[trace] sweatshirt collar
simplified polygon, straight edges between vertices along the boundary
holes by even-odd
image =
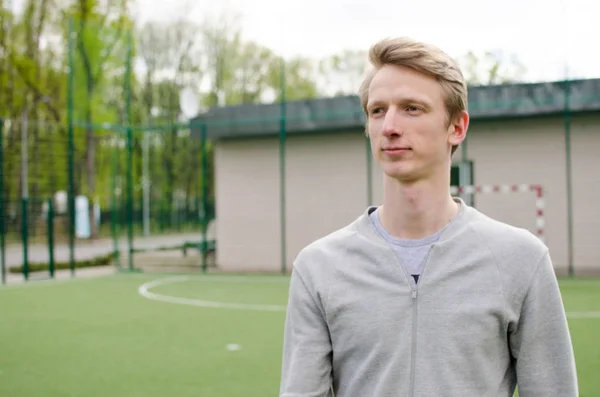
[[[458,212],[455,217],[441,235],[438,242],[442,242],[451,239],[465,227],[474,214],[475,210],[467,205],[460,197],[453,197],[454,201],[460,204]],[[357,232],[370,240],[381,244],[385,244],[385,240],[383,238],[378,232],[368,216],[378,207],[376,206],[369,206],[358,218],[355,222],[355,227]]]

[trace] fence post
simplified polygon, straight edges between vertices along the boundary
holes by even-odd
[[[4,190],[4,172],[3,145],[3,141],[4,135],[3,131],[4,125],[4,120],[0,118],[0,266],[0,270],[2,281],[2,285],[6,283],[5,251],[5,225]]]
[[[49,273],[51,278],[54,278],[55,269],[54,258],[54,216],[53,203],[52,198],[49,198],[47,202],[48,206],[47,221],[48,249],[49,249]]]
[[[574,267],[573,240],[573,209],[572,176],[572,153],[571,130],[571,124],[570,101],[571,95],[570,82],[567,76],[564,82],[564,107],[563,111],[564,123],[565,157],[566,167],[566,180],[567,202],[567,236],[568,240],[567,249],[568,271],[569,277],[574,277],[575,273]]]
[[[117,216],[117,170],[117,152],[121,138],[121,134],[119,131],[118,134],[117,139],[113,139],[111,146],[111,231],[113,242],[113,258],[115,265],[120,270],[121,268],[117,226],[118,219]]]
[[[25,280],[28,280],[29,274],[28,251],[28,229],[27,225],[28,221],[28,207],[27,203],[28,201],[26,197],[21,198],[21,215],[22,223],[21,230],[23,250],[23,275]]]
[[[206,147],[207,127],[206,122],[203,122],[201,126],[201,143],[202,165],[202,217],[201,221],[202,233],[202,268],[203,272],[207,272],[207,258],[208,252],[207,234],[208,230],[207,211],[207,194],[208,188],[207,177],[208,173],[207,169],[208,165]]]
[[[129,271],[133,271],[133,255],[134,251],[133,244],[133,183],[132,179],[133,175],[133,132],[131,120],[131,113],[132,91],[131,87],[132,79],[132,36],[130,30],[127,35],[127,47],[125,79],[124,85],[125,93],[125,111],[127,126],[126,132],[127,134],[127,175],[126,185],[127,189],[127,200],[126,200],[128,231],[128,267]]]
[[[75,36],[73,17],[70,17],[68,27],[68,56],[69,66],[68,70],[67,109],[68,131],[68,146],[67,150],[68,158],[68,212],[69,234],[69,265],[72,277],[75,275],[75,258],[74,254],[75,248],[75,197],[74,174],[74,122],[73,118],[74,108],[74,53],[73,55],[74,47],[73,43]]]
[[[281,273],[286,275],[287,267],[286,222],[286,197],[285,193],[286,189],[285,181],[286,167],[286,96],[286,80],[285,71],[286,65],[283,57],[281,57],[280,86],[281,93],[280,104],[280,120],[279,143],[279,147],[280,193],[280,236],[281,258]]]
[[[126,211],[128,243],[128,267],[129,271],[133,271],[133,193],[133,183],[132,179],[133,175],[133,138],[132,136],[133,132],[131,126],[127,126],[127,160],[126,193]]]

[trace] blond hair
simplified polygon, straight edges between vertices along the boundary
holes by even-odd
[[[448,123],[452,122],[462,111],[466,111],[468,106],[467,85],[459,66],[456,61],[440,49],[430,44],[424,43],[406,37],[383,39],[372,46],[369,51],[368,57],[373,68],[366,76],[360,87],[359,92],[362,109],[368,117],[367,108],[369,86],[377,71],[385,65],[393,65],[409,67],[418,71],[436,78],[443,90]],[[456,146],[452,148],[452,154],[456,150]]]

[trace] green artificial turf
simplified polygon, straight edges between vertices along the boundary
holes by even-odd
[[[149,297],[140,296],[139,287],[144,283],[168,276],[141,274],[123,274],[114,276],[59,282],[32,282],[28,285],[0,287],[0,396],[37,397],[126,397],[183,397],[187,396],[244,397],[278,395],[283,326],[289,279],[276,276],[237,277],[227,276],[195,276],[172,278],[170,283],[154,286]],[[600,318],[570,318],[578,366],[581,396],[591,397],[600,395]],[[566,307],[569,312],[600,312],[600,281],[583,281],[564,280],[561,284]],[[214,301],[249,305],[250,309],[267,305],[269,311],[204,307]],[[164,297],[172,302],[155,301]]]

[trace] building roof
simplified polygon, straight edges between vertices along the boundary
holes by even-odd
[[[212,140],[232,138],[246,138],[262,136],[278,135],[282,129],[282,112],[285,108],[285,134],[314,133],[341,130],[363,130],[365,120],[358,95],[346,96],[290,101],[283,105],[279,103],[265,104],[246,104],[213,108],[191,120],[193,135],[200,134],[200,126],[205,123],[207,138]],[[571,112],[581,112],[600,111],[600,79],[561,81],[542,83],[526,83],[485,86],[474,86],[469,88],[469,112],[472,120],[498,118],[512,118],[559,114],[564,112],[567,104]]]

